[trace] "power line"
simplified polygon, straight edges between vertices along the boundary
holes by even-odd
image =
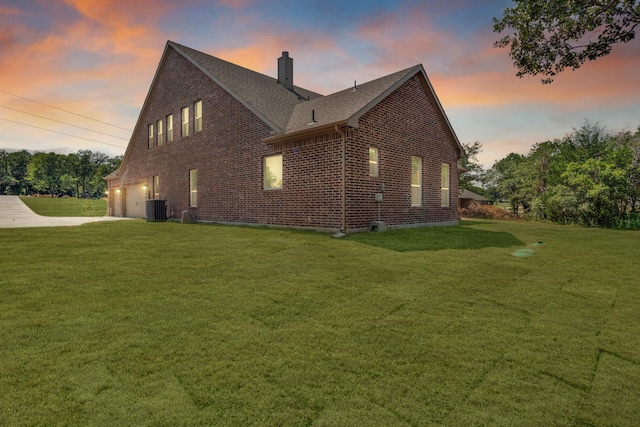
[[[116,125],[109,123],[90,117],[63,109],[62,108],[46,104],[29,98],[17,95],[1,90],[0,92],[3,93],[32,102],[52,108],[74,115],[104,124],[124,130],[129,131],[127,132],[132,132],[132,130]]]
[[[121,148],[127,148],[120,145],[112,144],[92,139],[65,133],[44,128],[33,125],[28,124],[7,119],[1,118],[0,119],[1,120],[21,125],[34,128],[51,132],[61,134],[67,136],[85,140],[97,143],[111,146]]]
[[[94,130],[76,125],[62,121],[50,118],[32,113],[25,111],[20,110],[2,105],[0,105],[1,108],[3,108],[37,117],[63,124],[75,127],[84,130],[104,135],[123,140],[128,141],[128,139],[103,132]]]

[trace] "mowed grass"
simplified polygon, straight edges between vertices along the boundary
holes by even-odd
[[[416,229],[354,235],[339,239],[311,232],[226,226],[130,221],[88,224],[78,227],[0,230],[0,344],[0,425],[166,425],[321,426],[514,425],[633,426],[640,420],[640,233],[514,222],[465,222],[461,227]]]
[[[107,213],[107,203],[106,199],[84,199],[74,198],[20,197],[21,200],[33,211],[39,215],[57,217],[75,217],[98,216],[105,216]]]

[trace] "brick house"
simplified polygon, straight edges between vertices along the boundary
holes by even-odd
[[[146,199],[164,199],[168,217],[180,218],[185,210],[196,220],[226,223],[277,225],[346,232],[368,230],[378,218],[389,228],[435,224],[455,224],[458,220],[458,160],[464,153],[421,64],[326,96],[293,85],[293,60],[285,51],[278,60],[278,79],[263,75],[168,40],[120,168],[107,177],[109,193],[109,215],[144,217]]]

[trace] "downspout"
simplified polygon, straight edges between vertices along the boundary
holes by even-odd
[[[346,204],[346,135],[341,129],[338,125],[335,125],[335,131],[341,135],[342,166],[342,207],[341,205],[342,213],[342,232],[346,234],[347,232]]]

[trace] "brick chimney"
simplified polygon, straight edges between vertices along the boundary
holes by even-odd
[[[281,56],[278,60],[278,83],[290,90],[293,91],[293,59],[289,57],[289,53],[287,51],[283,51]]]

